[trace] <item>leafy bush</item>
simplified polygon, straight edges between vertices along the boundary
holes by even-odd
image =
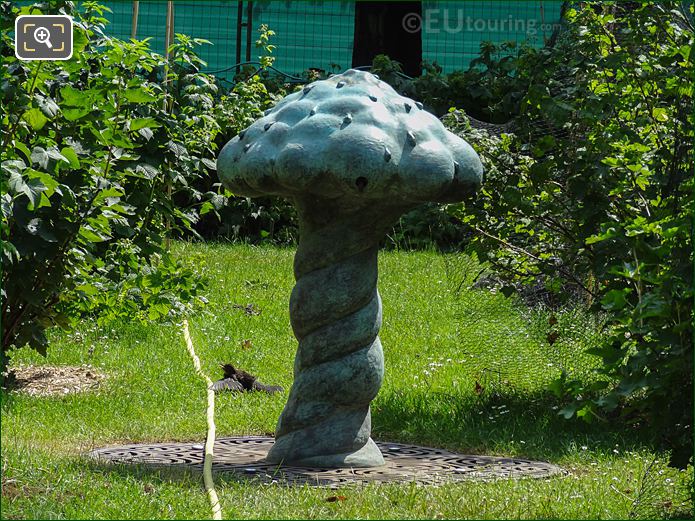
[[[424,75],[414,78],[409,78],[403,74],[399,63],[381,54],[373,59],[372,72],[378,75],[403,95],[422,101],[426,108],[439,116],[445,115],[451,107],[462,109],[477,119],[494,123],[505,122],[519,114],[521,101],[529,85],[529,79],[524,73],[527,67],[527,62],[532,61],[538,51],[527,45],[517,46],[516,42],[504,42],[500,44],[482,41],[479,56],[471,61],[468,69],[455,71],[445,75],[437,63],[423,62]]]
[[[233,195],[223,190],[215,174],[199,178],[193,185],[201,192],[205,192],[208,197],[200,209],[201,218],[194,229],[207,239],[218,239],[222,237],[233,241],[264,242],[286,244],[294,242],[297,236],[297,219],[295,210],[290,203],[278,197],[255,199]],[[219,126],[219,132],[215,136],[215,147],[218,151],[231,139],[263,115],[263,111],[285,94],[287,86],[270,77],[267,68],[273,64],[274,59],[271,55],[275,47],[269,41],[275,33],[264,24],[259,29],[259,37],[255,44],[260,52],[260,68],[246,67],[236,76],[236,82],[231,90],[216,97],[212,115]]]
[[[476,147],[489,169],[481,198],[463,212],[461,205],[453,211],[478,232],[472,245],[481,257],[491,262],[509,283],[543,280],[548,287],[556,290],[567,284],[579,289],[593,307],[609,312],[607,342],[591,352],[603,358],[603,384],[557,381],[555,389],[572,400],[561,412],[565,416],[604,421],[621,413],[622,418],[651,429],[657,439],[672,450],[672,464],[684,466],[692,455],[693,370],[692,304],[693,116],[692,11],[685,13],[681,2],[635,2],[628,6],[615,2],[588,2],[576,10],[567,10],[567,31],[559,36],[555,47],[542,50],[528,64],[529,88],[523,100],[519,134],[493,138],[470,129],[462,118],[451,117],[450,124]]]
[[[47,340],[44,331],[51,326],[71,327],[81,316],[94,315],[104,320],[119,316],[147,319],[169,318],[199,303],[202,284],[192,272],[169,256],[163,238],[176,231],[190,233],[197,218],[197,208],[206,198],[191,186],[191,180],[214,168],[215,137],[220,129],[212,113],[216,86],[210,77],[197,72],[199,62],[192,49],[199,43],[180,34],[169,61],[151,52],[146,42],[123,42],[104,35],[104,7],[87,1],[78,13],[71,2],[55,3],[49,12],[70,13],[74,18],[74,52],[72,60],[21,62],[14,57],[10,34],[17,14],[40,13],[36,7],[17,8],[2,2],[3,58],[6,73],[2,79],[2,211],[2,359],[5,366],[9,349],[27,344],[45,354]],[[193,201],[194,206],[180,207],[180,200]]]
[[[470,230],[466,227],[462,226],[461,222],[447,211],[447,206],[435,203],[425,203],[403,215],[387,235],[383,245],[387,248],[393,248],[405,250],[420,250],[433,248],[441,252],[459,251],[467,245],[471,235]]]

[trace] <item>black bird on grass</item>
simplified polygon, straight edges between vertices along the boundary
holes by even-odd
[[[269,394],[285,391],[282,387],[263,384],[262,382],[258,381],[257,377],[247,372],[240,369],[236,369],[232,364],[223,364],[222,367],[224,374],[223,378],[214,382],[212,386],[213,391],[218,392],[227,390],[240,392],[257,391],[263,391]]]

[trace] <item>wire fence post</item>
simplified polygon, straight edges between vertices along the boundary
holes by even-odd
[[[251,61],[251,48],[253,25],[253,2],[249,1],[247,4],[247,9],[246,32],[246,61]]]
[[[167,1],[167,8],[165,28],[165,93],[164,110],[169,113],[172,108],[172,103],[170,103],[169,82],[169,70],[170,48],[174,39],[174,4],[173,0]],[[166,228],[165,246],[168,251],[171,245],[171,218],[167,217]],[[168,177],[169,173],[169,168],[167,168],[165,181],[167,194],[170,204],[173,203],[171,179]]]
[[[236,59],[235,63],[241,63],[241,33],[243,25],[243,1],[237,1],[237,14],[236,37],[236,46],[235,51],[236,55]],[[239,65],[236,69],[237,75],[241,69]]]
[[[139,0],[133,0],[132,9],[132,14],[131,35],[131,39],[135,39],[137,35],[138,22],[139,12]]]

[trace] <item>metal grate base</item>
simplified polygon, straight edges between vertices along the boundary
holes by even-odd
[[[237,477],[268,483],[325,485],[336,485],[349,483],[390,482],[415,482],[425,484],[435,484],[472,479],[485,480],[505,478],[544,478],[565,473],[560,467],[548,463],[521,459],[457,454],[445,450],[404,444],[377,442],[386,462],[385,466],[374,468],[350,468],[334,469],[268,465],[263,459],[274,442],[272,437],[243,436],[217,439],[214,448],[213,471],[233,473]],[[102,448],[91,451],[88,456],[97,460],[113,463],[140,464],[156,467],[190,469],[202,471],[204,453],[202,444],[180,443],[163,443],[159,444],[138,444]]]

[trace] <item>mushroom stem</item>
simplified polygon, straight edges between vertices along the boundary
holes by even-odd
[[[384,374],[383,355],[378,333],[381,325],[381,301],[377,289],[377,250],[379,241],[404,209],[352,203],[346,205],[314,198],[304,198],[295,201],[299,213],[300,239],[295,261],[295,285],[290,300],[290,316],[293,330],[299,342],[294,368],[294,381],[288,401],[278,422],[275,443],[266,458],[268,462],[323,467],[367,467],[383,465],[384,461],[379,449],[370,437],[371,428],[370,403],[380,388]]]

